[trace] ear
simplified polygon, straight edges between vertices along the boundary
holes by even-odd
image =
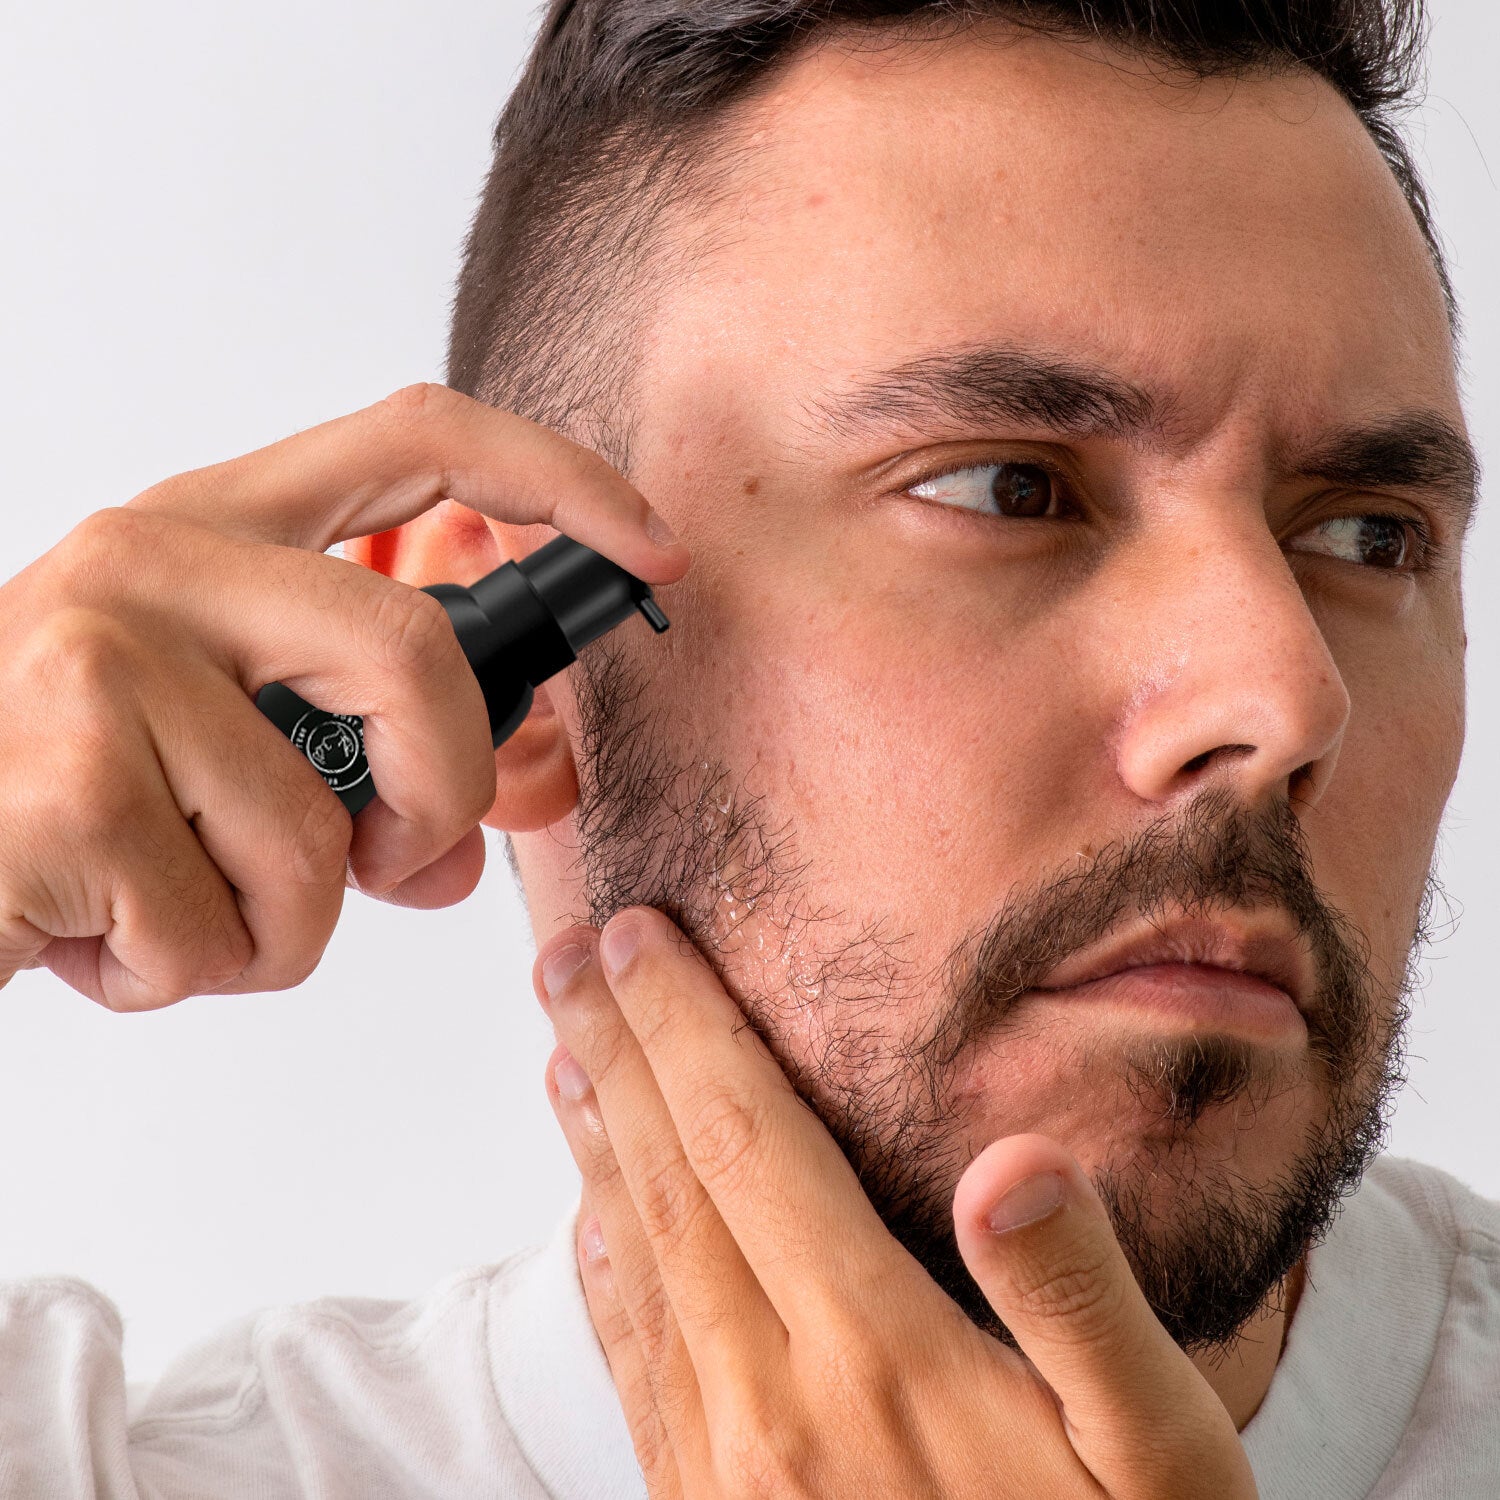
[[[344,541],[343,556],[416,588],[439,582],[469,583],[532,549],[523,543],[527,533],[545,528],[493,528],[486,518],[448,499],[399,528],[369,536]],[[544,685],[536,689],[533,706],[524,723],[495,751],[497,796],[483,824],[510,833],[532,832],[561,820],[576,806],[578,791],[576,764],[564,722]]]

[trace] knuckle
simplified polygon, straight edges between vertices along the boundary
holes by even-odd
[[[777,1420],[757,1405],[739,1413],[716,1447],[715,1466],[723,1476],[727,1492],[751,1500],[801,1500],[814,1494],[808,1445],[796,1425]]]
[[[618,1294],[611,1276],[607,1271],[585,1263],[584,1274],[592,1283],[594,1289],[590,1307],[591,1316],[606,1350],[618,1346],[633,1343],[635,1339],[634,1326],[629,1315]]]
[[[352,839],[352,819],[341,801],[322,785],[311,787],[288,839],[288,867],[293,878],[302,886],[343,888],[349,846]]]
[[[654,1368],[672,1351],[674,1325],[672,1311],[664,1289],[658,1281],[653,1280],[639,1291],[631,1311],[636,1337],[648,1365]]]
[[[315,931],[305,930],[301,924],[282,924],[262,930],[258,939],[251,937],[251,952],[239,966],[211,983],[216,987],[237,980],[236,992],[271,993],[293,989],[305,982],[318,968],[332,934],[334,922],[330,919],[319,922]]]
[[[83,581],[94,579],[106,571],[116,569],[120,556],[146,543],[156,544],[160,535],[160,523],[147,512],[125,506],[114,506],[100,509],[83,518],[58,544],[55,553],[70,577]]]
[[[636,488],[606,459],[593,449],[565,440],[547,453],[546,461],[556,498],[553,520],[558,529],[567,530],[586,507],[593,508],[602,496],[614,505],[637,510],[643,521],[648,504]]]
[[[440,435],[456,434],[464,417],[480,403],[438,382],[420,382],[400,388],[367,410],[367,420],[373,423],[380,437],[421,462],[421,489],[429,505],[445,498],[452,486],[452,476],[443,466],[448,443],[439,441]]]
[[[604,1193],[623,1186],[623,1175],[601,1116],[595,1106],[587,1106],[581,1110],[579,1116],[581,1147],[586,1159],[585,1174],[591,1191]]]
[[[672,999],[681,986],[674,987],[660,965],[660,953],[649,940],[631,963],[628,979],[632,992],[633,1030],[648,1056],[657,1055],[659,1048],[669,1041],[674,1018]]]
[[[460,654],[457,639],[441,604],[429,594],[403,585],[383,591],[372,618],[375,654],[381,667],[393,674],[425,681],[434,673],[446,670]]]
[[[576,1034],[562,1038],[575,1053],[597,1092],[601,1084],[614,1075],[626,1051],[626,1036],[617,1017],[589,1006],[575,1017]],[[572,982],[579,982],[578,976],[574,976]]]
[[[674,1159],[657,1165],[640,1180],[635,1193],[637,1211],[647,1237],[677,1239],[686,1232],[701,1206],[698,1195],[692,1191],[688,1179],[690,1172],[685,1163]]]
[[[323,953],[323,944],[310,951],[304,950],[297,953],[277,953],[267,963],[265,968],[254,967],[253,974],[256,993],[268,993],[289,990],[305,982],[317,968]],[[214,981],[215,986],[247,974],[253,967],[247,963],[223,979]]]
[[[616,468],[594,449],[571,439],[563,438],[556,448],[557,461],[567,477],[584,485],[595,486],[599,485],[624,487],[626,483]]]
[[[140,983],[131,991],[105,990],[100,999],[100,1004],[107,1010],[117,1014],[133,1014],[167,1008],[180,1002],[193,993],[192,983],[171,974],[155,976],[150,982]]]
[[[1056,1264],[1040,1266],[1018,1277],[1015,1284],[1017,1308],[1029,1317],[1048,1320],[1062,1336],[1089,1343],[1114,1323],[1122,1305],[1123,1289],[1102,1256],[1079,1248]]]
[[[24,674],[54,695],[86,700],[91,708],[98,699],[115,697],[133,666],[138,649],[126,624],[105,610],[82,604],[66,604],[49,612],[30,632],[24,650]]]
[[[846,1319],[829,1324],[815,1359],[819,1392],[831,1411],[853,1414],[861,1421],[876,1420],[897,1407],[893,1381],[887,1378],[886,1370],[863,1327],[850,1327]]]
[[[220,921],[195,909],[198,903],[182,903],[165,925],[195,931],[205,940],[190,952],[172,936],[161,942],[153,952],[149,973],[137,976],[142,982],[128,999],[117,994],[106,995],[104,1002],[108,1009],[124,1012],[164,1008],[196,994],[203,994],[230,982],[244,972],[254,955],[254,944],[247,930],[239,922]],[[204,933],[205,920],[210,930]]]
[[[403,426],[426,422],[453,414],[463,398],[451,388],[436,382],[418,382],[403,387],[391,393],[373,408],[377,418]]]
[[[691,1133],[691,1155],[700,1178],[711,1193],[716,1189],[732,1192],[740,1187],[748,1171],[759,1134],[759,1123],[754,1108],[743,1099],[728,1090],[718,1089],[699,1104]]]
[[[242,919],[237,905],[220,881],[188,881],[179,885],[171,910],[169,942],[167,946],[170,973],[183,994],[199,993],[229,982],[243,973],[255,956],[255,941]]]

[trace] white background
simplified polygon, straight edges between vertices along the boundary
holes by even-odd
[[[532,16],[518,0],[435,0],[420,7],[377,0],[27,5],[6,0],[0,10],[0,433],[4,440],[0,580],[12,575],[94,509],[124,500],[160,477],[248,450],[441,372],[449,298],[462,238],[487,164],[491,125],[521,60]],[[551,1040],[529,989],[532,937],[497,841],[483,883],[466,903],[444,912],[406,913],[352,895],[319,972],[288,994],[196,1000],[151,1016],[107,1015],[45,973],[24,973],[0,995],[0,1277],[67,1270],[98,1283],[123,1309],[131,1377],[151,1376],[185,1343],[254,1306],[334,1292],[410,1296],[458,1265],[491,1260],[547,1234],[577,1187],[539,1081]],[[1440,948],[1413,1026],[1412,1083],[1400,1106],[1392,1144],[1500,1197],[1500,993],[1494,978],[1500,695],[1500,529],[1483,513],[1470,546],[1470,740],[1442,842],[1442,878],[1467,915]],[[1494,85],[1500,15],[1492,0],[1436,0],[1430,90],[1414,126],[1467,319],[1468,412],[1481,453],[1500,461],[1500,91]]]

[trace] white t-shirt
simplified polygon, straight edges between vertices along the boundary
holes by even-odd
[[[645,1489],[577,1277],[570,1221],[543,1248],[451,1276],[413,1303],[337,1298],[250,1315],[187,1353],[148,1391],[125,1386],[119,1314],[101,1294],[75,1279],[40,1279],[0,1286],[0,1495],[7,1500],[313,1500],[496,1500],[643,1500]],[[1309,1257],[1309,1277],[1268,1395],[1243,1434],[1263,1500],[1493,1500],[1500,1495],[1500,1208],[1434,1168],[1385,1156],[1374,1165],[1325,1240]]]

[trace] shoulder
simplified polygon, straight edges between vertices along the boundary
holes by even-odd
[[[404,1494],[415,1500],[504,1494],[522,1499],[544,1494],[498,1401],[491,1360],[491,1315],[534,1251],[453,1274],[411,1301],[332,1296],[249,1313],[187,1350],[142,1395],[124,1385],[121,1317],[109,1299],[81,1280],[50,1278],[0,1284],[0,1449],[7,1465],[28,1477],[21,1494],[182,1497],[321,1494],[327,1485],[349,1494]]]
[[[291,1494],[304,1494],[299,1464],[310,1461],[317,1472],[335,1472],[351,1492],[383,1493],[398,1474],[413,1495],[480,1495],[507,1483],[506,1493],[530,1495],[532,1476],[498,1402],[491,1365],[489,1324],[494,1298],[528,1255],[454,1273],[411,1301],[332,1296],[261,1311],[242,1318],[180,1356],[144,1400],[130,1423],[130,1444],[144,1473],[154,1465],[211,1476],[243,1457],[243,1480],[248,1485],[269,1469]]]
[[[483,1332],[491,1286],[505,1276],[509,1262],[455,1272],[412,1300],[333,1296],[259,1310],[232,1321],[178,1356],[140,1407],[134,1423],[138,1431],[148,1431],[153,1424],[216,1423],[249,1417],[266,1402],[282,1402],[291,1387],[310,1395],[316,1387],[347,1392],[356,1371],[399,1370],[413,1386],[430,1369],[462,1367],[464,1350],[483,1346]]]
[[[115,1304],[98,1289],[79,1278],[67,1276],[40,1276],[0,1282],[0,1330],[8,1336],[12,1329],[23,1329],[34,1323],[44,1324],[57,1319],[76,1319],[95,1324],[118,1340],[122,1332],[122,1322]]]
[[[6,1391],[5,1415],[15,1421],[19,1402],[48,1399],[59,1382],[108,1380],[119,1377],[123,1324],[117,1308],[104,1294],[80,1279],[57,1276],[0,1282],[0,1390]],[[0,1421],[0,1433],[11,1425],[11,1421]]]
[[[1309,1251],[1305,1286],[1287,1327],[1283,1351],[1265,1400],[1242,1434],[1262,1495],[1403,1500],[1421,1494],[1461,1500],[1494,1495],[1493,1476],[1500,1468],[1500,1433],[1491,1416],[1500,1406],[1500,1208],[1441,1169],[1385,1154],[1372,1163],[1321,1242]]]
[[[1436,1237],[1450,1247],[1454,1257],[1477,1261],[1494,1275],[1500,1273],[1500,1201],[1484,1197],[1452,1174],[1436,1166],[1384,1154],[1371,1165],[1359,1194],[1384,1197],[1391,1211],[1400,1213],[1428,1235]]]
[[[1486,1198],[1446,1171],[1406,1159],[1385,1157],[1372,1168],[1372,1185],[1440,1247],[1434,1259],[1446,1271],[1441,1317],[1401,1444],[1372,1499],[1428,1492],[1460,1497],[1492,1494],[1495,1473],[1500,1471],[1500,1431],[1493,1418],[1500,1405],[1500,1202]],[[1380,1311],[1387,1323],[1399,1324],[1406,1314],[1400,1289]]]

